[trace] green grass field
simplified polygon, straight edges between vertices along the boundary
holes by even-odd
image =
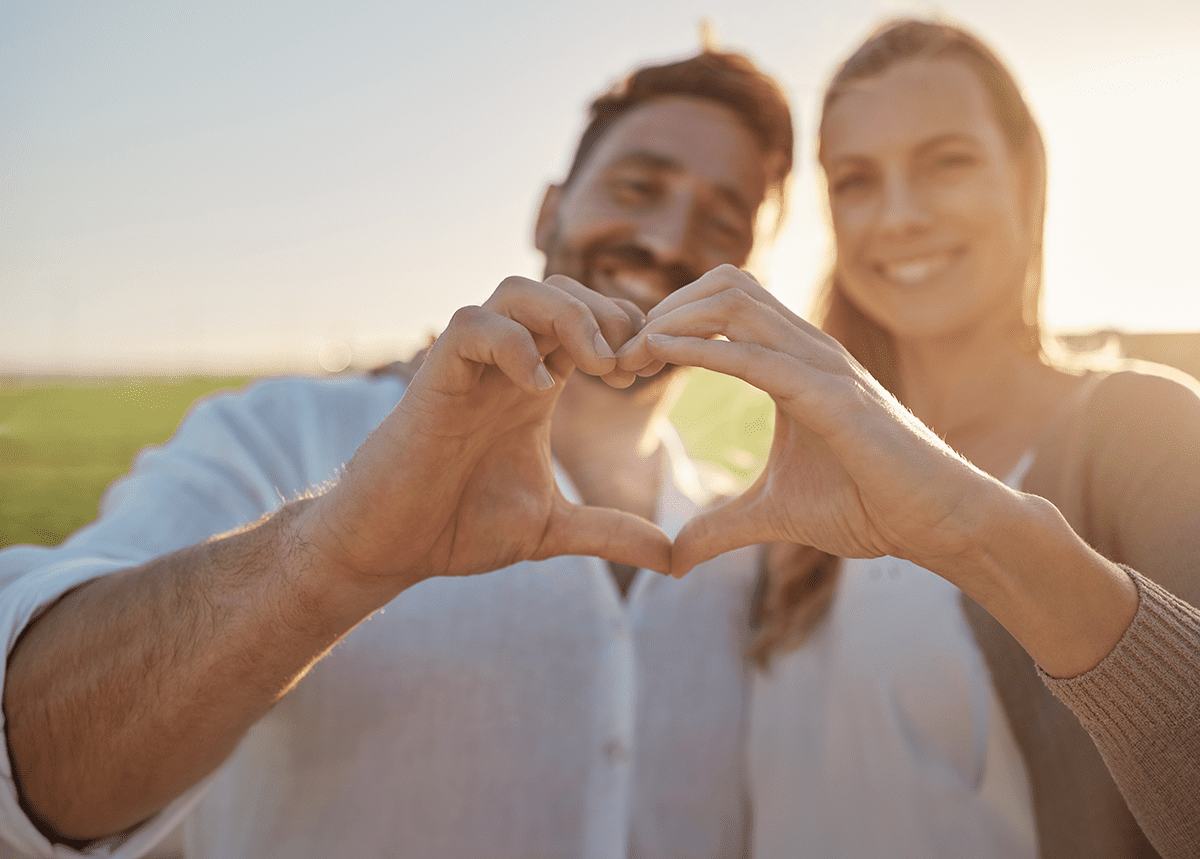
[[[207,393],[244,384],[245,378],[190,377],[105,379],[0,380],[0,546],[21,543],[53,545],[95,517],[100,494],[110,481],[127,471],[133,456],[144,446],[163,442],[172,434],[190,404]]]
[[[169,439],[192,402],[212,392],[240,387],[249,380],[245,377],[143,378],[31,380],[0,377],[0,547],[20,543],[54,545],[95,517],[99,498],[107,484],[127,471],[134,456],[142,447]],[[689,382],[671,417],[692,454],[726,468],[740,479],[749,479],[760,469],[771,438],[772,408],[765,396],[735,379],[699,372]]]

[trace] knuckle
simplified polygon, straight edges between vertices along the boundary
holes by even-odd
[[[535,282],[523,277],[514,275],[504,278],[497,286],[493,292],[489,302],[508,300],[517,295],[527,292]]]
[[[565,275],[559,274],[552,274],[543,281],[544,284],[561,289],[565,289],[577,285],[577,281]]]
[[[587,330],[596,328],[597,323],[591,308],[580,300],[571,296],[565,296],[567,300],[561,312],[559,319],[570,328]]]
[[[628,322],[631,326],[635,324],[635,320],[640,323],[644,324],[647,316],[636,304],[628,299],[622,298],[615,298],[610,300],[624,316],[623,322]]]
[[[622,343],[628,339],[636,330],[634,321],[626,310],[618,306],[605,306],[595,316],[596,320],[606,332],[617,335]]]
[[[730,263],[723,263],[710,271],[709,276],[717,283],[728,288],[746,289],[757,283],[747,272]]]
[[[525,289],[535,282],[523,276],[511,275],[504,278],[497,286],[497,291],[503,290],[508,291],[515,289]]]
[[[746,354],[751,358],[757,361],[773,354],[773,350],[757,342],[749,341],[741,344]]]
[[[469,305],[457,309],[452,316],[447,327],[448,332],[455,329],[478,326],[489,314],[483,307],[476,305]]]
[[[511,323],[501,327],[494,340],[494,348],[509,354],[519,354],[533,347],[532,337],[524,327],[516,323]]]
[[[717,299],[723,310],[729,313],[739,313],[753,308],[757,303],[749,294],[737,287],[731,287],[718,294]]]

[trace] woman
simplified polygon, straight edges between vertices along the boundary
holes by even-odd
[[[756,676],[749,743],[756,857],[1091,856],[1200,856],[1200,401],[1193,383],[1139,370],[1085,370],[1058,363],[1043,348],[1038,322],[1046,161],[1039,132],[1012,76],[986,47],[957,27],[901,20],[874,34],[840,68],[826,94],[819,138],[837,254],[818,330],[794,315],[739,271],[718,269],[663,302],[621,354],[622,367],[650,373],[663,362],[700,366],[737,376],[771,394],[777,405],[776,434],[766,470],[744,496],[690,523],[676,540],[672,570],[679,576],[701,560],[739,545],[770,542],[752,652],[766,668]]]

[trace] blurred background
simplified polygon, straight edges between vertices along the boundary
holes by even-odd
[[[693,52],[704,16],[724,46],[746,51],[785,84],[799,115],[798,171],[787,229],[757,270],[786,301],[801,308],[823,269],[827,244],[812,150],[816,100],[835,62],[881,18],[898,13],[941,14],[976,29],[1012,64],[1044,126],[1050,159],[1047,271],[1048,322],[1056,329],[1190,330],[1200,327],[1200,285],[1194,250],[1200,216],[1200,4],[1193,0],[949,0],[935,5],[864,0],[616,0],[602,4],[548,0],[405,2],[112,0],[108,2],[8,0],[0,7],[0,374],[47,374],[310,372],[372,365],[410,352],[463,304],[480,302],[506,274],[541,275],[530,240],[533,213],[545,184],[563,176],[589,100],[632,64]]]
[[[1050,160],[1046,277],[1049,327],[1093,345],[1117,338],[1129,351],[1199,368],[1200,282],[1194,252],[1200,219],[1200,6],[1195,0],[949,0],[936,4],[883,0],[614,0],[609,3],[326,0],[44,2],[9,0],[0,5],[0,542],[55,542],[95,515],[95,498],[142,445],[167,438],[192,399],[259,374],[339,372],[409,356],[463,304],[481,302],[507,274],[541,275],[529,236],[544,185],[563,177],[589,100],[634,64],[693,53],[705,18],[722,46],[748,52],[788,90],[798,119],[797,172],[786,226],[774,248],[754,261],[757,273],[788,303],[801,310],[825,268],[827,233],[813,151],[816,102],[835,63],[881,19],[898,14],[941,15],[975,29],[1011,63],[1043,124]],[[728,386],[685,401],[674,416],[690,445],[743,476],[752,473],[769,435],[762,398]]]

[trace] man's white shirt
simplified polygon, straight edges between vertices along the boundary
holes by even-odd
[[[579,857],[583,859],[741,857],[747,845],[743,750],[748,676],[742,655],[756,551],[746,548],[702,565],[681,581],[640,570],[626,599],[620,597],[604,561],[580,556],[523,563],[479,577],[430,579],[406,591],[352,631],[257,724],[218,771],[126,838],[94,846],[87,856],[141,856],[183,818],[189,859],[252,857]],[[328,380],[280,379],[199,404],[167,445],[142,452],[131,474],[108,489],[97,521],[55,548],[17,547],[0,554],[0,629],[10,650],[29,619],[73,586],[255,521],[284,502],[331,480],[398,400],[404,385],[394,378],[347,377]],[[19,808],[6,750],[0,758],[0,839],[23,856],[74,856],[77,852],[48,844]],[[658,522],[672,537],[705,498],[695,470],[667,431],[672,466],[659,500]],[[565,495],[577,501],[567,478],[558,474]]]

